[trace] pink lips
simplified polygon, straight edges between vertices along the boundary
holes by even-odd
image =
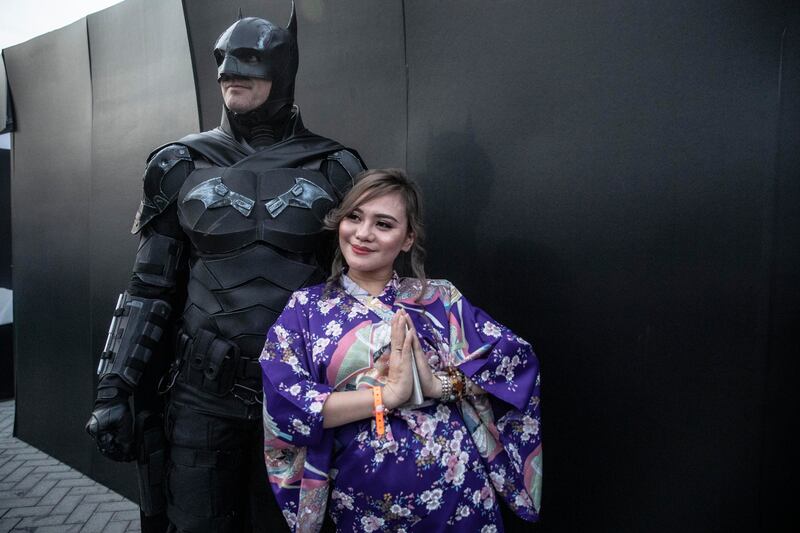
[[[352,252],[358,255],[365,255],[373,251],[369,249],[357,246],[358,245],[351,245]]]

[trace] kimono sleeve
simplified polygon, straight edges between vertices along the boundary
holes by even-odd
[[[450,329],[450,350],[459,369],[472,381],[494,397],[502,400],[521,411],[530,401],[538,382],[539,364],[530,344],[493,319],[481,309],[472,305],[456,288],[451,286],[449,315]]]
[[[298,446],[312,446],[322,440],[323,428],[322,406],[333,388],[323,383],[306,343],[308,324],[306,309],[301,303],[304,299],[301,291],[293,294],[284,310],[270,329],[260,359],[262,369],[264,396],[265,436],[268,440],[270,436],[287,444]]]
[[[323,373],[316,367],[306,341],[309,337],[307,308],[301,303],[308,298],[302,290],[292,295],[287,306],[269,331],[260,359],[262,368],[264,396],[263,407],[264,437],[264,456],[270,483],[284,517],[293,532],[319,532],[324,517],[329,488],[328,474],[333,447],[332,432],[323,428],[322,405],[333,390],[318,377]]]
[[[471,304],[453,286],[451,293],[449,314],[450,328],[450,350],[454,360],[470,381],[482,388],[488,394],[465,398],[461,404],[465,423],[483,458],[495,489],[517,515],[526,520],[538,521],[541,502],[542,460],[539,363],[530,344]],[[495,399],[503,400],[499,405]]]

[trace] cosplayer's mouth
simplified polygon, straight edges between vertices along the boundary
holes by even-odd
[[[372,250],[355,245],[351,245],[352,252],[358,255],[365,255],[372,252],[374,250]]]

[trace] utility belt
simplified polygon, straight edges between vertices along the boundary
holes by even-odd
[[[182,330],[177,333],[176,356],[167,379],[166,386],[162,388],[162,393],[166,393],[178,381],[191,387],[220,398],[232,396],[249,406],[261,402],[262,388],[262,370],[257,358],[241,357],[238,345],[207,330],[199,329],[193,338]]]

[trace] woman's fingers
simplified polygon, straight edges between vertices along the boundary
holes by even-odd
[[[418,337],[415,332],[413,336],[413,345],[415,352],[422,352],[422,348]]]
[[[420,374],[425,373],[430,373],[430,368],[428,364],[427,358],[425,354],[421,349],[417,342],[416,345],[413,349],[413,355],[415,359]]]
[[[410,360],[412,344],[412,337],[406,333],[406,325],[402,309],[393,316],[391,323],[391,352],[389,360],[390,376],[398,377],[403,373]]]
[[[405,321],[401,311],[392,316],[391,325],[391,346],[393,351],[402,347],[406,333]]]
[[[412,347],[415,351],[420,348],[420,344],[417,335],[415,327],[411,318],[409,314],[405,311],[401,310],[403,314],[402,317],[403,320],[407,329],[406,334],[407,336],[411,336],[413,342]]]
[[[402,348],[402,353],[404,362],[410,362],[413,352],[413,341],[414,337],[410,332],[406,332]]]
[[[411,337],[412,341],[412,347],[415,358],[417,358],[419,364],[419,356],[422,355],[422,349],[420,341],[413,323],[410,316],[407,312],[403,311],[405,323],[408,329],[406,332],[406,336]]]
[[[399,326],[403,331],[403,340],[399,352],[399,363],[403,371],[407,371],[410,372],[411,357],[413,357],[413,340],[414,336],[411,331],[406,330],[405,322],[401,320]]]
[[[422,387],[423,395],[427,397],[436,397],[435,394],[436,381],[439,381],[434,376],[428,362],[427,357],[423,351],[416,336],[414,336],[414,355],[421,387]]]
[[[413,351],[421,386],[426,397],[436,398],[440,396],[440,392],[437,388],[439,385],[439,381],[434,375],[429,365],[428,359],[422,348],[420,340],[410,316],[406,312],[403,318],[408,328],[406,336],[411,338]]]
[[[402,314],[398,311],[391,321],[392,335],[391,352],[389,362],[389,370],[385,389],[384,402],[390,409],[401,405],[407,401],[411,394],[412,386],[411,369],[410,365],[412,354],[413,337],[406,333],[406,324]]]

